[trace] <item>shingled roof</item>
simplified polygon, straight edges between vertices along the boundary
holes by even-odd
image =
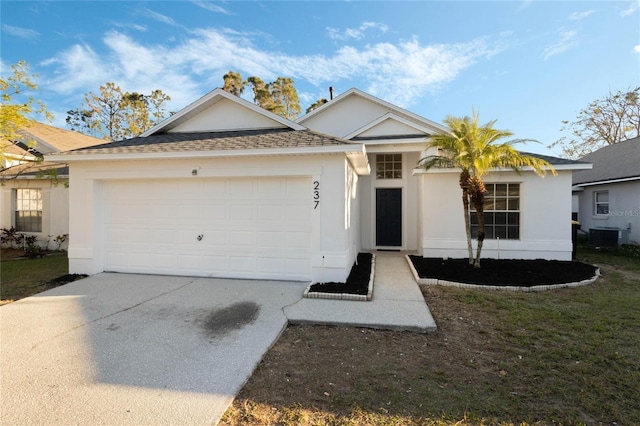
[[[573,173],[573,185],[583,185],[593,183],[604,182],[614,180],[640,178],[640,136],[632,139],[603,147],[598,150],[583,157],[581,161],[589,162],[593,164],[593,168],[589,170],[578,171]]]
[[[581,165],[583,164],[586,165],[590,163],[587,161],[580,161],[562,158],[556,157],[535,153],[524,152],[520,151],[520,154],[527,155],[541,159],[547,162],[553,166],[576,165]]]
[[[145,137],[138,137],[70,151],[61,154],[64,155],[80,155],[160,153],[210,151],[255,150],[267,150],[271,149],[337,146],[360,145],[330,136],[307,130],[295,130],[286,128],[266,129],[255,130],[176,133],[160,133]]]

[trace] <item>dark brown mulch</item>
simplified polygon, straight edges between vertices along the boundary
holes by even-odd
[[[481,259],[481,268],[474,268],[468,263],[468,259],[423,258],[419,256],[409,256],[420,278],[433,278],[461,283],[498,286],[518,286],[527,287],[578,282],[593,278],[597,268],[594,266],[574,261],[559,261],[538,259],[534,260],[494,259]]]
[[[342,293],[364,295],[368,294],[368,285],[371,272],[372,254],[368,253],[358,253],[357,261],[353,266],[345,283],[330,282],[313,284],[308,291],[312,292],[335,293]]]
[[[53,279],[46,283],[47,286],[57,286],[65,284],[81,279],[88,277],[88,275],[84,274],[67,274]]]

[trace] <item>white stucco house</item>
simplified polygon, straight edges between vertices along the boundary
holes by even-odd
[[[624,141],[603,147],[585,156],[580,160],[594,164],[592,169],[577,171],[573,177],[573,211],[581,225],[581,229],[589,234],[592,245],[640,244],[640,136]]]
[[[70,164],[70,272],[93,274],[105,271],[315,281],[344,281],[359,251],[389,249],[415,252],[425,256],[466,257],[466,243],[456,170],[416,170],[416,164],[423,155],[429,135],[448,130],[441,125],[353,88],[294,122],[268,112],[243,99],[217,88],[137,138],[51,155],[52,159]],[[489,239],[485,240],[485,257],[571,259],[571,172],[584,164],[547,157],[559,174],[542,179],[527,169],[520,174],[499,169],[488,176],[492,208],[487,211]]]
[[[0,141],[0,145],[3,152],[0,174],[0,229],[15,227],[17,231],[27,235],[35,235],[43,246],[46,240],[69,233],[69,209],[68,168],[65,163],[42,161],[44,155],[95,145],[103,144],[104,140],[34,121],[31,126],[19,131],[15,140]],[[60,248],[67,247],[65,242]],[[55,248],[53,242],[50,247]]]

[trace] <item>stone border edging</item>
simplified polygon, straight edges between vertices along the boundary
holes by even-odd
[[[371,265],[371,271],[369,279],[368,290],[367,295],[361,295],[346,293],[337,293],[315,292],[310,291],[311,284],[306,288],[303,294],[303,298],[322,299],[342,300],[363,301],[370,301],[372,300],[375,265],[375,254],[372,254]]]
[[[464,288],[498,290],[524,292],[536,292],[556,289],[585,286],[594,283],[600,275],[600,269],[596,267],[596,273],[592,278],[578,282],[567,283],[546,285],[542,285],[526,287],[518,286],[508,286],[510,285],[500,286],[484,285],[461,283],[444,280],[440,280],[435,278],[420,278],[408,254],[405,256],[415,280],[418,284],[431,285],[438,285]]]

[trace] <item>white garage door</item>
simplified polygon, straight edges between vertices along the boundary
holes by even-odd
[[[311,207],[309,201],[311,183],[310,178],[291,178],[249,178],[130,181],[114,181],[105,184],[105,271],[245,278],[311,280]]]

